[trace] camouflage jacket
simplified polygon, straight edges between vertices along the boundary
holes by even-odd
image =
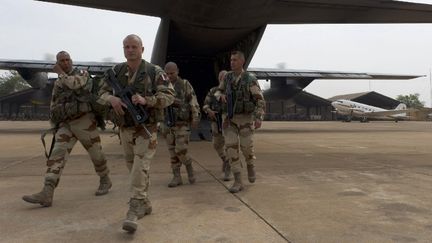
[[[92,110],[92,104],[95,100],[96,96],[92,94],[93,83],[87,71],[75,69],[74,68],[69,74],[60,74],[57,80],[55,81],[52,93],[52,97],[50,105],[50,121],[55,124],[75,119]]]
[[[233,93],[234,101],[234,114],[252,114],[255,119],[263,120],[265,111],[265,100],[258,82],[256,77],[252,74],[246,71],[242,72],[240,76],[236,76],[234,72],[231,71],[226,74],[225,78],[218,87],[218,90],[214,96],[218,97],[222,94],[225,94],[227,85],[229,82],[231,85],[231,89]]]
[[[209,110],[218,111],[220,111],[222,108],[220,104],[217,100],[215,94],[218,90],[218,86],[214,86],[216,87],[211,88],[207,94],[204,101],[203,110],[204,112],[208,113]]]
[[[135,74],[129,73],[129,69],[126,62],[115,65],[113,68],[119,81],[121,86],[125,87],[128,85],[132,85],[135,91],[146,99],[147,103],[145,107],[151,116],[146,123],[149,124],[156,124],[156,123],[164,120],[164,116],[163,109],[173,103],[175,92],[169,81],[165,77],[164,71],[158,66],[142,60],[141,64]],[[133,126],[135,125],[129,112],[125,109],[125,115],[121,117],[114,114],[114,121],[120,126]],[[106,82],[104,82],[99,93],[101,99],[108,104],[110,99],[113,95],[112,87]],[[135,76],[135,79],[131,81],[131,77]],[[105,75],[104,80],[108,77]]]
[[[176,93],[175,100],[176,100],[173,105],[174,110],[176,117],[178,121],[193,121],[195,122],[200,120],[200,108],[197,99],[196,95],[192,86],[188,80],[178,77],[178,79],[173,83],[174,89]]]

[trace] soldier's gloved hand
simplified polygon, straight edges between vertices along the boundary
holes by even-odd
[[[117,115],[124,115],[123,107],[127,108],[127,105],[122,102],[120,98],[113,96],[111,96],[109,100],[114,110]]]
[[[215,112],[212,110],[208,110],[207,114],[210,119],[215,120],[216,118]]]
[[[259,129],[261,127],[262,123],[262,121],[258,119],[256,119],[254,125],[255,129]]]
[[[138,94],[136,94],[132,96],[132,103],[135,105],[139,104],[144,105],[148,104],[147,103],[147,100],[145,98]]]

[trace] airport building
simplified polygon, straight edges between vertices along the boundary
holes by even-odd
[[[342,95],[336,96],[326,99],[304,91],[300,92],[291,98],[287,98],[283,91],[279,90],[271,89],[264,92],[264,96],[266,100],[266,113],[265,120],[292,121],[324,121],[335,120],[338,118],[336,114],[332,112],[331,102],[340,99],[345,99],[387,109],[394,109],[399,103],[399,101],[376,92],[366,92]],[[0,120],[48,120],[49,116],[49,102],[51,98],[51,86],[44,89],[31,88],[0,97]],[[411,120],[427,120],[428,111],[419,111],[408,114]]]
[[[266,120],[288,120],[292,121],[323,120],[331,120],[335,119],[330,101],[321,97],[312,94],[305,91],[300,92],[291,98],[287,99],[283,91],[271,89],[264,92],[264,96],[266,101]]]
[[[374,91],[340,95],[326,99],[312,94],[305,91],[300,92],[292,98],[287,98],[287,97],[282,90],[271,89],[264,92],[264,94],[266,101],[266,120],[309,121],[318,120],[323,121],[336,120],[341,117],[332,112],[333,108],[331,102],[341,99],[349,100],[389,110],[396,108],[400,102],[395,99],[389,97]],[[428,114],[431,111],[426,109],[408,113],[409,120],[428,120]]]
[[[0,97],[0,119],[5,120],[48,120],[49,116],[49,102],[51,95],[51,91],[47,89],[42,89],[30,88]]]

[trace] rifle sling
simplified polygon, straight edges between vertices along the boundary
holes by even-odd
[[[57,132],[58,128],[54,127],[44,131],[41,135],[41,140],[44,147],[44,152],[47,159],[51,156],[54,147],[55,141],[55,136]],[[46,149],[45,137],[48,133],[52,133],[53,135],[49,151],[48,153]]]

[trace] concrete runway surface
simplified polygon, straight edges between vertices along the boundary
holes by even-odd
[[[197,184],[188,185],[185,169],[181,168],[185,185],[175,188],[167,188],[171,175],[167,148],[164,140],[160,138],[156,157],[152,164],[151,171],[150,199],[153,205],[153,213],[140,220],[136,234],[129,234],[120,229],[128,207],[128,176],[118,139],[109,132],[102,133],[103,147],[107,157],[114,185],[109,194],[99,197],[93,196],[99,182],[89,158],[80,144],[75,147],[67,163],[59,185],[55,191],[53,207],[45,208],[22,201],[21,196],[41,191],[45,169],[45,160],[40,139],[40,131],[48,127],[48,122],[10,122],[0,121],[0,242],[432,242],[432,122],[372,122],[368,123],[316,122],[265,122],[262,129],[256,131],[255,140],[257,181],[253,184],[248,183],[244,167],[245,190],[234,195],[226,191],[232,182],[221,182],[221,163],[209,141],[191,142],[190,150],[197,176]]]

